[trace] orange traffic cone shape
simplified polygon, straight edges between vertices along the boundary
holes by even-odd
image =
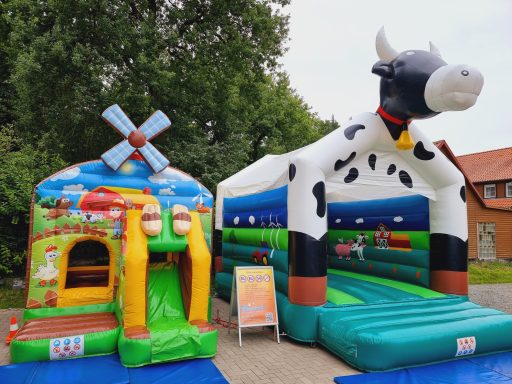
[[[6,338],[6,345],[10,345],[10,344],[12,340],[16,335],[16,332],[17,334],[19,328],[17,322],[16,317],[14,316],[12,316],[10,322],[10,328],[8,336]]]

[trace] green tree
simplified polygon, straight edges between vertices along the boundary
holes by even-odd
[[[11,67],[9,64],[8,40],[10,32],[10,28],[8,23],[3,22],[5,19],[5,11],[3,5],[4,1],[0,0],[0,126],[7,124],[12,122],[12,106],[10,102],[13,96],[13,88],[10,83]]]
[[[210,190],[215,191],[216,184],[268,153],[282,153],[310,143],[329,131],[333,127],[318,118],[291,87],[286,76],[279,72],[278,59],[284,53],[288,30],[288,19],[280,10],[289,0],[39,0],[0,0],[0,126],[10,124],[1,134],[16,143],[5,147],[1,166],[8,172],[0,178],[0,198],[9,199],[19,196],[17,201],[9,201],[0,213],[0,230],[24,222],[33,185],[64,165],[94,159],[119,141],[119,136],[100,119],[100,112],[117,102],[137,124],[141,124],[157,108],[169,115],[173,123],[172,128],[153,142],[171,160],[171,165],[184,170],[201,180]],[[0,244],[13,241],[9,236],[0,233]],[[19,181],[12,175],[22,171]]]
[[[227,2],[218,0],[172,1],[48,1],[14,0],[6,3],[2,17],[10,29],[9,47],[11,54],[11,80],[17,94],[12,103],[20,136],[31,142],[39,141],[46,131],[55,149],[67,162],[77,162],[97,157],[118,140],[118,136],[100,121],[99,114],[107,105],[117,102],[127,111],[136,123],[140,124],[157,108],[169,114],[174,123],[171,132],[157,142],[165,153],[176,155],[191,142],[201,142],[207,137],[205,144],[216,147],[245,132],[252,112],[251,102],[261,83],[266,82],[266,73],[274,71],[277,58],[282,54],[287,32],[287,19],[270,6],[287,1],[234,0]],[[180,166],[181,160],[175,157],[173,163]],[[239,145],[249,144],[244,139]]]
[[[49,153],[46,148],[23,143],[16,135],[12,126],[4,126],[0,131],[0,232],[1,236],[0,247],[0,275],[20,271],[23,265],[27,244],[30,207],[34,186],[47,176],[64,167],[66,163],[57,155]]]

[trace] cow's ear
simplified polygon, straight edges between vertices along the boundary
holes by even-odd
[[[371,72],[381,77],[390,79],[394,77],[394,73],[393,66],[389,63],[388,63],[381,60],[374,64],[374,65]]]

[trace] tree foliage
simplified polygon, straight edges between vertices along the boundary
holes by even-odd
[[[59,156],[48,151],[43,147],[25,143],[17,137],[12,127],[8,125],[3,127],[0,131],[0,234],[1,238],[0,247],[0,275],[20,271],[26,252],[30,205],[34,186],[47,176],[62,168],[66,164]]]
[[[6,229],[14,218],[25,225],[30,193],[36,183],[62,166],[96,158],[119,141],[119,136],[100,119],[100,112],[117,102],[136,124],[140,124],[157,108],[169,115],[173,123],[171,129],[153,142],[170,159],[171,164],[197,177],[214,192],[217,183],[268,153],[279,153],[295,149],[317,139],[332,129],[332,123],[319,120],[290,86],[288,79],[279,69],[278,59],[284,53],[288,30],[288,19],[280,10],[289,0],[66,0],[0,0],[0,122],[2,143],[12,140],[12,145],[2,147],[2,168],[6,173],[0,177],[0,194],[6,205],[0,208],[0,225]],[[0,233],[0,245],[5,240]]]

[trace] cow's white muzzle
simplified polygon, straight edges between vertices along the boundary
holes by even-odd
[[[464,65],[446,65],[438,69],[432,74],[427,82],[425,90],[425,100],[428,107],[434,112],[455,111],[459,111],[467,109],[475,104],[483,86],[484,80],[482,75],[477,69]]]

